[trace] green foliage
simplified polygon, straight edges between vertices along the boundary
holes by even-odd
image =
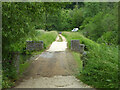
[[[109,31],[111,32],[107,32],[102,35],[97,41],[99,43],[105,43],[109,45],[114,44],[114,45],[118,44],[118,36],[116,32],[114,31]]]
[[[49,47],[50,44],[54,41],[55,41],[55,40],[57,36],[58,35],[56,31],[52,31],[48,32],[46,31],[36,30],[36,33],[33,38],[29,38],[26,40],[31,40],[38,41],[42,40],[44,43],[46,48]]]
[[[74,29],[74,27],[79,27],[82,23],[83,22],[83,13],[81,9],[78,9],[76,8],[73,10],[73,12],[70,13],[72,14],[72,17],[71,17],[72,18],[72,25]],[[73,13],[73,14],[72,13]]]
[[[96,2],[93,3],[88,2],[84,3],[85,5],[83,8],[85,12],[84,13],[84,17],[92,17],[96,15],[99,11],[100,7],[99,9],[99,3],[94,3]]]
[[[100,36],[104,33],[103,24],[101,20],[103,19],[103,13],[101,13],[97,14],[93,19],[92,17],[92,20],[88,22],[90,23],[86,25],[84,31],[88,32],[86,34],[86,36],[89,36],[89,38],[95,41],[100,37],[102,37]]]
[[[82,56],[80,54],[76,52],[72,52],[73,55],[78,65],[79,72],[82,72],[83,67],[82,66],[82,61],[80,57]]]
[[[80,42],[86,44],[87,47],[91,54],[93,54],[93,57],[87,57],[90,59],[94,60],[96,56],[101,56],[100,58],[96,57],[100,60],[97,61],[108,60],[113,60],[115,61],[116,56],[116,55],[112,53],[112,49],[111,51],[110,49],[109,55],[111,52],[115,57],[115,58],[111,58],[112,54],[109,58],[105,57],[108,56],[108,52],[105,52],[103,49],[105,49],[108,51],[107,46],[103,47],[100,45],[92,41],[93,40],[97,42],[100,43],[104,43],[116,45],[118,44],[118,33],[117,29],[118,25],[118,19],[117,21],[118,15],[118,8],[117,3],[105,2],[107,3],[89,3],[83,2],[76,4],[78,3],[70,3],[72,2],[64,3],[60,2],[56,3],[44,2],[36,3],[38,2],[28,2],[24,3],[16,2],[3,2],[2,5],[2,51],[3,73],[3,85],[6,89],[7,88],[13,84],[10,84],[11,79],[13,81],[17,78],[17,74],[14,65],[15,60],[13,60],[13,53],[19,51],[20,53],[33,54],[34,52],[28,52],[25,50],[26,40],[33,40],[37,41],[39,40],[43,40],[44,44],[44,48],[47,48],[55,39],[57,35],[57,32],[53,31],[54,32],[46,32],[38,29],[49,30],[49,31],[56,30],[71,31],[73,28],[78,27],[84,35],[92,40],[90,40],[76,33],[72,33],[75,35],[68,33],[70,36],[68,37],[66,33],[65,35],[68,40],[69,46],[70,48],[70,40],[73,39],[80,39]],[[108,80],[107,79],[107,83],[102,83],[106,85],[107,84],[111,87],[115,86],[111,80],[114,80],[112,79]],[[24,63],[27,61],[25,60],[27,59],[21,59],[21,63],[25,65],[22,65],[21,65],[23,69],[28,65]],[[100,54],[103,50],[106,56],[103,56]],[[116,53],[117,49],[113,51]],[[102,73],[103,75],[99,74],[102,76],[106,74]],[[73,55],[77,56],[79,55],[75,54]],[[95,72],[92,66],[93,72]],[[114,73],[112,77],[115,77]],[[105,81],[105,78],[101,80]],[[97,77],[99,81],[100,78]],[[40,54],[43,51],[39,52]],[[101,49],[101,51],[99,50],[97,49]],[[109,65],[113,65],[111,64],[109,63]],[[88,72],[90,71],[88,68]],[[83,78],[85,75],[84,73]],[[92,52],[97,52],[95,53]],[[87,72],[87,67],[86,70]]]
[[[71,30],[76,27],[78,27],[82,24],[83,18],[83,14],[81,9],[78,9],[76,8],[72,10],[70,9],[61,9],[57,10],[60,12],[51,13],[50,15],[48,12],[46,16],[44,15],[43,14],[44,18],[47,17],[46,22],[46,24],[45,25],[47,30]],[[40,26],[41,25],[37,26],[40,27]]]
[[[56,41],[58,42],[62,42],[63,41],[61,36],[59,36],[59,40]]]
[[[43,15],[45,11],[44,8],[48,6],[44,6],[45,4],[41,2],[42,3],[37,3],[33,2],[33,3],[28,2],[24,3],[16,2],[3,2],[2,5],[2,42],[2,53],[3,71],[3,88],[7,88],[12,85],[9,83],[11,80],[11,83],[18,78],[18,74],[16,73],[16,69],[14,64],[16,60],[13,58],[14,54],[13,53],[15,52],[26,53],[25,46],[26,48],[26,41],[29,37],[30,38],[33,40],[36,34],[35,28],[38,24],[39,22],[44,20]],[[55,40],[55,35],[57,34],[53,33],[55,34],[52,38],[49,33],[44,35],[43,36],[45,41],[46,46],[44,47],[48,47],[48,45],[50,45],[53,40],[53,37]],[[47,35],[49,36],[51,40],[45,40],[45,38],[48,36],[44,36]],[[54,11],[52,9],[48,8],[50,13],[53,12],[54,14]],[[24,64],[26,60],[24,60],[20,62],[23,64]],[[42,22],[39,24],[43,27],[42,28],[46,26],[40,24],[44,23]],[[53,4],[52,7],[55,7]],[[39,37],[38,41],[40,39]],[[7,84],[6,86],[4,85]],[[42,37],[41,39],[43,39]],[[23,65],[22,67],[24,67]],[[7,80],[6,78],[7,76]]]
[[[84,69],[77,77],[83,81],[83,82],[96,88],[118,88],[118,47],[116,46],[108,46],[103,44],[99,44],[91,40],[84,37],[84,36],[77,32],[73,33],[72,31],[72,33],[68,32],[64,32],[63,35],[67,38],[69,49],[71,46],[71,40],[78,39],[76,40],[80,40],[80,43],[82,43],[86,45],[86,47],[88,50],[87,56],[85,60],[87,63],[84,68]]]
[[[32,56],[31,55],[36,54],[40,54],[42,52],[47,48],[48,48],[53,41],[55,41],[55,40],[57,36],[57,32],[56,31],[46,32],[42,30],[36,30],[36,31],[35,35],[31,38],[30,37],[26,40],[31,40],[38,41],[42,40],[44,42],[45,46],[44,50],[37,52],[33,51],[35,52],[29,52],[27,55],[27,53],[26,51],[26,55],[22,54],[20,56],[20,65],[19,69],[20,67],[19,75],[17,74],[16,69],[14,66],[14,63],[10,62],[8,62],[4,65],[8,65],[2,69],[5,71],[3,73],[3,80],[2,85],[3,83],[3,88],[9,88],[13,86],[14,86],[14,82],[18,79],[20,78],[18,77],[21,77],[23,73],[30,64],[31,63],[25,60],[27,60]],[[28,55],[28,54],[32,54],[30,55]]]
[[[3,65],[2,63],[3,69],[3,88],[7,88],[12,85],[12,82],[11,83],[10,85],[10,81],[14,81],[16,78],[17,80],[17,75],[15,65],[14,66],[15,60],[13,60],[13,52],[14,52],[18,51],[22,53],[23,51],[24,46],[25,48],[25,44],[27,37],[31,36],[31,38],[34,33],[34,29],[33,31],[34,25],[35,24],[31,23],[31,21],[35,22],[34,21],[32,18],[35,14],[34,15],[36,8],[34,11],[35,3],[23,3],[25,4],[21,3],[9,2],[4,3],[6,2],[2,3],[2,42],[3,40],[2,44],[3,48],[2,46],[2,61]],[[31,14],[31,15],[29,14],[30,12]]]
[[[71,27],[72,29],[72,18],[69,13],[72,11],[70,10],[64,10],[64,8],[61,12],[61,22],[60,26],[61,30],[70,30]]]
[[[61,14],[59,12],[61,8],[62,8],[67,4],[65,3],[58,3],[60,2],[56,3],[54,2],[52,3],[48,2],[44,2],[43,5],[43,11],[42,18],[41,22],[38,22],[44,25],[41,25],[42,27],[38,29],[51,30],[56,30],[56,27],[58,30],[57,26],[59,25],[57,25],[59,22],[59,18],[58,20],[59,16],[57,15]]]
[[[21,63],[20,66],[20,70],[19,72],[22,76],[23,72],[27,69],[28,66],[29,68],[30,62],[24,62],[26,63]]]
[[[17,75],[16,70],[11,64],[12,68],[9,66],[9,68],[5,68],[7,69],[3,71],[2,76],[2,88],[9,88],[13,86],[14,86],[14,80],[18,79],[17,78]]]
[[[94,16],[98,14],[96,13],[102,12],[106,13],[110,11],[110,10],[114,8],[114,5],[115,7],[117,3],[105,2],[84,2],[84,7],[82,7],[84,11],[84,15],[85,19],[87,17],[94,17]]]
[[[118,7],[117,3],[94,3],[96,4],[92,3],[85,3],[85,7],[84,6],[83,11],[84,9],[86,10],[84,13],[85,14],[85,12],[87,13],[86,14],[85,16],[84,14],[84,18],[86,18],[83,22],[83,24],[79,27],[82,31],[85,36],[95,41],[97,41],[101,43],[105,43],[106,41],[106,43],[115,44],[116,46],[118,39],[117,41],[118,33],[117,35],[118,31],[117,29],[118,25],[118,19],[117,21],[118,16],[118,12],[117,14]],[[95,8],[96,7],[94,14],[91,10],[94,10],[91,8]],[[87,10],[85,9],[89,9],[88,10],[87,12]],[[110,31],[111,33],[111,34],[109,33]],[[86,16],[87,14],[88,16]],[[100,8],[101,7],[103,8]]]
[[[79,29],[82,30],[86,27],[88,23],[92,20],[91,17],[86,17],[88,18],[85,18],[81,26],[79,26]]]
[[[2,88],[12,88],[10,87],[14,85],[14,83],[10,81],[11,80],[6,77],[3,77],[2,86]]]

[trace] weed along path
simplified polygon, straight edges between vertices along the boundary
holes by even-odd
[[[66,49],[67,47],[67,43],[65,38],[61,35],[59,35],[56,39],[56,41],[52,43],[51,47],[47,50],[41,54],[37,56],[30,66],[26,71],[24,74],[24,79],[19,82],[17,86],[14,88],[90,88],[90,87],[84,84],[76,78],[75,78],[74,74],[78,73],[77,72],[77,64],[72,56],[72,54]],[[62,39],[62,41],[60,43],[59,41],[61,37]]]

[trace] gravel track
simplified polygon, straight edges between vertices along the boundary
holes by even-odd
[[[53,42],[50,48],[46,51],[39,55],[38,54],[35,60],[34,59],[30,66],[26,71],[24,74],[24,78],[20,80],[18,84],[17,84],[15,88],[92,88],[89,86],[84,84],[74,76],[74,75],[78,73],[77,64],[74,59],[70,51],[66,50],[67,48],[67,43],[65,38],[61,35],[60,36],[62,37],[63,41],[61,42],[57,42],[58,39],[59,41],[59,36],[57,37],[55,42]]]

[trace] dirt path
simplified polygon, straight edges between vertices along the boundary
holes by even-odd
[[[58,37],[57,35],[56,41],[52,43],[51,47],[46,51],[50,52],[54,52],[59,51],[57,52],[64,51],[65,51],[67,47],[67,43],[65,38],[64,38],[60,33]],[[61,36],[62,40],[62,42],[58,42]]]
[[[62,37],[63,41],[61,42],[57,42],[58,39],[59,41],[59,37],[57,37],[56,41],[52,43],[51,47],[45,52],[41,53],[43,54],[38,55],[38,57],[32,62],[31,66],[27,69],[25,73],[24,72],[25,78],[14,88],[90,88],[90,87],[84,84],[80,81],[74,77],[74,73],[75,74],[78,72],[77,67],[77,65],[71,53],[67,50],[66,51],[67,45],[67,43],[65,38],[61,35],[60,36]]]

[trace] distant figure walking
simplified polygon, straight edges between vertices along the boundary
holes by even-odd
[[[59,34],[62,34],[62,32],[59,32]]]

